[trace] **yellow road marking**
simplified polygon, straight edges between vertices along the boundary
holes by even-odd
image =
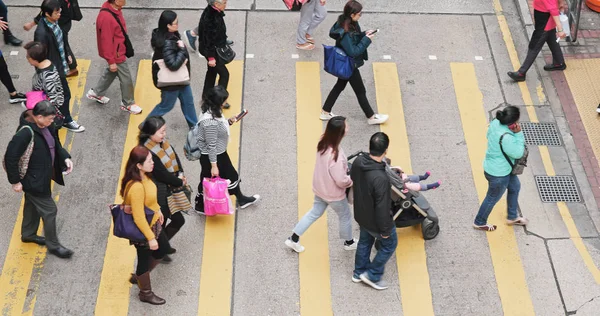
[[[546,173],[549,176],[555,176],[556,174],[552,164],[548,148],[547,146],[538,146],[538,147]]]
[[[518,69],[520,66],[520,62],[518,56],[510,30],[508,24],[504,15],[503,14],[503,10],[499,0],[494,0],[494,5],[495,11],[500,28],[503,35],[503,38],[507,48],[510,60],[514,69]],[[525,106],[529,116],[530,122],[538,122],[537,114],[536,114],[533,102],[527,86],[526,82],[519,82],[518,85],[522,94]]]
[[[296,69],[297,149],[298,195],[298,215],[299,219],[312,208],[314,196],[312,189],[312,176],[315,164],[315,157],[316,147],[322,132],[322,125],[318,120],[321,106],[320,79],[320,66],[318,62],[296,62]],[[330,270],[327,219],[326,212],[320,219],[313,224],[302,237],[302,242],[306,247],[306,251],[299,255],[300,305],[300,315],[333,315],[331,299]]]
[[[233,274],[234,237],[235,231],[235,214],[230,216],[221,216],[207,217],[205,226],[204,241],[200,279],[200,285],[198,311],[198,315],[230,315],[231,311],[232,284]],[[236,60],[227,65],[230,75],[230,80],[228,86],[230,109],[224,114],[228,117],[241,112],[241,107],[243,87],[243,62]],[[239,163],[240,129],[240,123],[231,126],[230,139],[227,150],[233,165],[238,167]],[[232,201],[235,206],[236,200],[232,196]]]
[[[425,247],[424,240],[420,230],[413,227],[397,229],[399,241],[396,251],[396,259],[403,310],[403,314],[408,316],[417,315],[421,316],[434,315]],[[408,173],[412,173],[410,149],[405,121],[397,68],[396,63],[373,63],[378,109],[380,113],[386,113],[390,116],[388,121],[381,126],[381,130],[390,136],[391,145],[387,155],[394,165],[400,166]]]
[[[538,98],[539,103],[542,104],[546,102],[546,97],[544,92],[543,87],[541,82],[539,82],[537,87],[536,90]]]
[[[32,315],[35,304],[37,290],[39,286],[39,279],[44,260],[46,256],[47,248],[33,244],[25,244],[20,241],[21,235],[21,228],[24,199],[22,199],[21,204],[14,227],[9,246],[0,278],[0,310],[3,315]],[[79,68],[80,76],[69,79],[69,84],[72,94],[70,105],[73,117],[77,117],[79,111],[79,107],[73,108],[76,101],[79,105],[83,95],[86,78],[90,63],[90,60],[79,60]],[[59,131],[59,140],[66,150],[70,152],[73,142],[74,133],[69,143],[65,143],[67,139],[67,132],[64,128]],[[58,202],[59,196],[58,192],[54,197],[55,201]],[[42,221],[38,233],[43,231]],[[54,183],[52,183],[50,188],[54,188]]]
[[[535,314],[524,272],[513,227],[505,225],[506,202],[504,198],[499,201],[490,215],[489,222],[499,224],[496,232],[486,233],[487,236],[499,294],[502,304],[504,315],[516,315],[523,316]],[[483,105],[483,96],[479,88],[474,66],[472,63],[451,63],[451,67],[457,102],[460,113],[474,180],[480,203],[485,198],[488,185],[484,175],[483,164],[487,142],[484,131],[488,129],[488,123]]]
[[[96,304],[95,315],[105,315],[109,316],[128,315],[130,291],[131,285],[128,281],[128,277],[132,271],[136,254],[134,247],[129,245],[127,240],[115,237],[112,233],[113,227],[111,223],[100,282]],[[117,188],[114,203],[122,203],[122,198],[119,193],[121,187],[120,181],[124,174],[124,168],[128,159],[131,149],[137,145],[138,126],[152,109],[160,100],[160,91],[154,87],[152,79],[152,60],[141,60],[139,64],[135,90],[135,99],[137,103],[144,111],[139,115],[129,115],[129,122],[122,156],[121,171],[117,181]]]

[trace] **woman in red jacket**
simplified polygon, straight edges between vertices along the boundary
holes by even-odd
[[[556,38],[565,38],[566,36],[562,28],[559,16],[560,10],[564,10],[566,7],[564,0],[533,0],[535,28],[530,41],[527,55],[525,60],[518,71],[508,72],[509,77],[518,82],[526,80],[526,73],[532,65],[545,43],[549,46],[553,57],[553,63],[544,66],[544,70],[549,71],[567,69],[562,52]]]

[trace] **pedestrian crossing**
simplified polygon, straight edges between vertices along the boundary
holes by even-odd
[[[197,310],[189,313],[201,315],[229,315],[232,310],[235,279],[245,277],[234,272],[236,216],[207,217],[204,226],[197,228],[203,236],[202,262],[195,267],[201,271],[197,288],[187,289],[195,295],[187,299],[197,300]],[[322,104],[321,69],[320,63],[299,61],[295,63],[296,78],[296,127],[297,155],[296,167],[298,190],[297,218],[301,217],[311,208],[313,196],[311,188],[315,149],[324,125],[317,119]],[[47,276],[39,274],[44,263],[46,248],[20,242],[21,213],[19,211],[0,277],[0,309],[2,315],[44,315],[43,311],[36,311],[36,294],[39,290],[39,279]],[[432,272],[429,267],[427,243],[423,239],[419,228],[398,229],[399,244],[396,253],[396,265],[386,267],[397,271],[397,283],[392,284],[401,298],[396,313],[404,315],[434,315],[438,289],[431,286]],[[299,292],[299,310],[301,315],[336,315],[336,302],[332,300],[332,292],[343,290],[332,286],[327,219],[326,214],[301,237],[307,250],[298,257]],[[475,188],[480,201],[485,197],[488,182],[483,178],[482,162],[486,147],[485,132],[488,122],[477,77],[477,66],[472,63],[449,63],[448,68],[452,75],[454,94],[462,122],[473,182],[461,185]],[[522,253],[513,228],[501,224],[496,232],[487,234],[490,256],[493,263],[495,280],[484,280],[497,288],[504,315],[535,315],[536,311],[532,302],[532,290],[528,285],[528,273],[522,261]],[[410,174],[412,167],[409,137],[405,120],[405,106],[402,101],[401,76],[395,62],[376,62],[372,64],[378,113],[390,114],[390,120],[379,128],[391,136],[393,145],[387,155]],[[96,297],[95,315],[129,315],[132,287],[127,276],[134,270],[135,250],[126,241],[112,236],[112,230],[106,233],[106,249]],[[137,143],[138,127],[152,107],[160,101],[160,92],[152,85],[151,60],[142,60],[139,64],[135,94],[136,100],[143,109],[143,114],[130,116],[126,131],[121,164],[121,174],[115,180],[115,203],[120,203],[119,182],[131,148]],[[231,74],[229,88],[231,109],[227,110],[227,117],[238,113],[242,107],[245,70],[243,61],[235,61],[228,66]],[[75,120],[79,112],[90,64],[90,60],[79,60],[80,75],[68,81],[73,93],[71,105]],[[595,278],[594,263],[578,235],[567,206],[559,203],[558,207],[582,259]],[[232,125],[228,151],[234,165],[239,166],[241,139],[243,124]],[[505,202],[500,201],[489,219],[498,223],[504,223]],[[69,151],[75,134],[66,132],[63,128],[60,133],[61,141]],[[540,154],[548,174],[553,174],[550,155],[542,147]],[[475,210],[463,220],[468,230]],[[534,107],[528,107],[529,118],[536,118]],[[283,227],[281,239],[281,248],[288,231]],[[347,270],[353,269],[354,261],[345,263]],[[103,205],[97,207],[111,220]],[[270,290],[257,286],[257,292]],[[359,123],[354,123],[355,130],[360,130]],[[348,287],[358,286],[348,280]],[[443,230],[438,238],[446,238]],[[443,210],[438,213],[444,221]]]

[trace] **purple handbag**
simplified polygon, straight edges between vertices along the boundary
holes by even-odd
[[[131,211],[131,207],[120,204],[109,205],[113,219],[114,228],[112,233],[117,237],[127,239],[133,242],[147,242],[146,238],[135,223]],[[150,224],[155,213],[151,208],[144,207],[146,218],[149,224]]]

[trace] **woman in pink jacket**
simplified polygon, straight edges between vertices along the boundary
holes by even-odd
[[[285,245],[299,253],[305,249],[299,242],[300,236],[317,220],[324,214],[325,210],[329,206],[338,214],[339,222],[340,238],[344,240],[344,250],[355,250],[357,243],[352,236],[352,215],[346,195],[346,189],[351,187],[353,183],[348,174],[348,164],[347,159],[342,149],[339,145],[348,130],[345,117],[335,116],[328,121],[325,132],[318,143],[315,168],[313,178],[314,205],[310,211],[304,215],[294,228],[292,236],[285,241]]]
[[[529,43],[528,52],[526,57],[518,71],[508,72],[509,77],[518,82],[526,80],[526,73],[532,65],[545,43],[549,46],[553,57],[553,63],[544,66],[544,70],[548,71],[561,70],[567,69],[563,54],[557,41],[557,38],[565,38],[566,36],[562,28],[559,16],[560,10],[566,9],[566,5],[564,0],[534,0],[533,4],[534,10],[534,18],[535,28]]]

